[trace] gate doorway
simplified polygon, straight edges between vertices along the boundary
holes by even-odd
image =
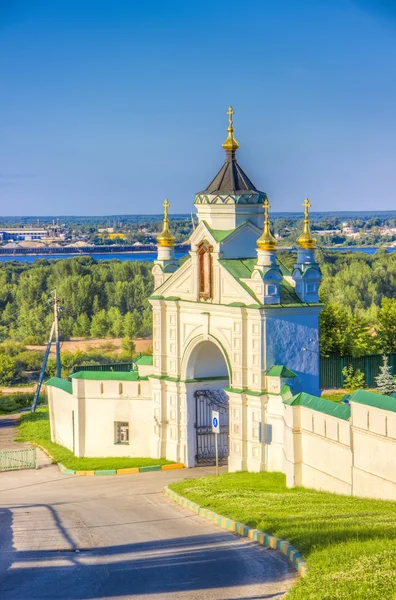
[[[226,464],[229,451],[228,445],[229,427],[229,418],[228,397],[222,388],[214,390],[196,390],[194,394],[196,413],[195,430],[196,428],[196,452],[195,461],[196,465],[215,465],[215,435],[212,431],[212,410],[219,411],[220,431],[218,435],[218,450],[219,464]]]

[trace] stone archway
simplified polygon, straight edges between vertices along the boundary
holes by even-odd
[[[212,410],[218,411],[220,416],[219,457],[221,463],[226,463],[228,455],[228,398],[224,390],[229,384],[230,376],[227,359],[221,347],[213,340],[197,340],[188,353],[184,367],[186,391],[187,412],[189,416],[187,420],[187,441],[189,460],[189,465],[215,464],[215,440],[211,424]]]

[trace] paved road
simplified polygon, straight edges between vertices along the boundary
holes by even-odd
[[[60,599],[71,600],[114,598],[119,599],[236,599],[281,598],[297,578],[282,556],[219,529],[166,499],[161,492],[164,485],[174,480],[213,473],[212,469],[194,469],[170,472],[166,471],[125,476],[79,477],[62,475],[55,466],[46,466],[37,471],[31,470],[16,472],[0,473],[0,600]]]

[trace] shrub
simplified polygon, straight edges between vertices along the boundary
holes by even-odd
[[[358,369],[354,370],[352,364],[344,367],[342,371],[344,378],[344,387],[348,390],[355,390],[361,388],[365,386],[365,378],[363,373]]]

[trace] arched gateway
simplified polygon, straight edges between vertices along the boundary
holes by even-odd
[[[212,431],[212,410],[218,411],[220,419],[220,433],[218,437],[218,454],[220,464],[226,464],[229,450],[228,440],[229,432],[229,417],[228,396],[224,390],[229,384],[229,373],[226,359],[221,348],[214,341],[202,340],[196,342],[186,353],[185,366],[187,386],[191,386],[193,393],[187,395],[188,401],[193,403],[193,407],[195,411],[194,424],[194,431],[192,431],[192,423],[189,424],[187,435],[188,444],[194,446],[195,465],[215,464],[215,435]]]

